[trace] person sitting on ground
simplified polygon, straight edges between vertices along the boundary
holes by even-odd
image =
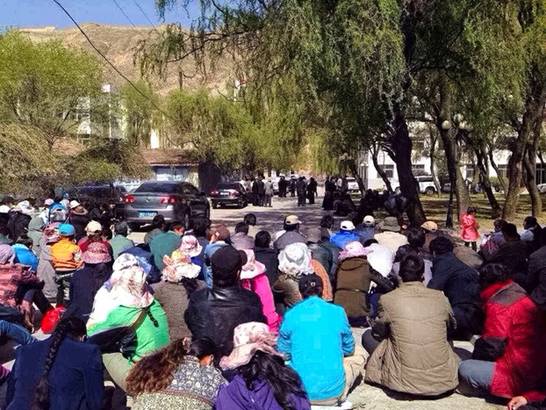
[[[43,292],[46,298],[51,302],[56,301],[58,290],[58,286],[56,282],[56,273],[53,264],[51,250],[51,246],[60,240],[57,227],[58,224],[53,223],[48,225],[44,228],[40,246],[39,262],[37,269],[37,277],[44,282]]]
[[[82,252],[85,252],[87,248],[91,243],[95,242],[99,242],[104,243],[110,250],[111,248],[109,244],[103,237],[103,227],[100,222],[93,220],[86,225],[85,230],[86,236],[80,239],[77,243],[80,248]]]
[[[216,410],[245,410],[253,408],[265,410],[279,410],[283,409],[302,410],[307,410],[311,408],[299,376],[289,367],[285,365],[281,354],[275,350],[275,335],[269,332],[266,325],[256,322],[248,322],[235,327],[233,344],[234,348],[230,355],[221,359],[220,366],[225,371],[230,371],[234,373],[234,377],[229,384],[221,386],[216,401]]]
[[[246,262],[239,251],[230,246],[224,246],[216,250],[211,258],[212,278],[212,288],[199,289],[191,295],[188,308],[184,314],[185,321],[195,339],[208,337],[215,343],[221,356],[228,355],[233,347],[233,330],[237,325],[251,321],[257,321],[266,323],[260,299],[254,292],[244,289],[240,285],[240,275],[242,267]]]
[[[163,215],[159,214],[153,218],[151,226],[151,231],[147,232],[144,238],[144,243],[149,245],[155,236],[159,235],[167,229],[167,224]]]
[[[74,241],[75,230],[73,226],[69,224],[61,224],[58,228],[59,240],[51,246],[51,250],[52,264],[54,269],[57,270],[69,271],[78,269],[82,265],[81,254],[82,252],[80,248]]]
[[[266,274],[269,280],[270,284],[274,284],[278,277],[278,261],[277,252],[271,248],[271,235],[266,231],[261,231],[256,234],[255,241],[255,249],[254,249],[256,260],[264,265],[266,269]]]
[[[329,238],[325,239],[321,237],[321,228],[313,228],[306,231],[307,243],[308,247],[311,252],[313,260],[314,260],[322,266],[330,279],[332,283],[335,277],[335,273],[337,268],[339,249],[330,243]]]
[[[93,304],[97,292],[110,277],[112,273],[112,258],[109,252],[109,248],[103,242],[94,242],[89,245],[87,249],[82,255],[83,267],[75,272],[70,282],[69,305],[65,315],[67,317],[76,315],[86,323],[93,308]]]
[[[299,231],[301,223],[297,216],[293,215],[290,215],[285,218],[284,223],[284,233],[277,238],[274,243],[274,249],[278,252],[282,251],[289,245],[296,243],[301,243],[305,244],[307,241],[304,235],[302,235]]]
[[[254,238],[248,235],[249,230],[249,226],[244,222],[239,222],[235,228],[235,234],[230,237],[231,245],[238,250],[248,250],[246,249],[254,250]]]
[[[266,269],[264,265],[257,261],[256,261],[254,253],[251,249],[242,251],[246,254],[246,262],[243,266],[241,271],[240,278],[242,287],[252,291],[258,295],[262,304],[263,309],[263,313],[266,319],[270,332],[277,334],[281,319],[275,309],[275,305],[270,283],[266,274]]]
[[[44,223],[42,218],[38,215],[33,217],[29,223],[27,235],[32,241],[32,250],[39,258],[41,250],[40,251],[41,240],[43,236],[43,231],[45,227],[45,223]],[[2,241],[0,238],[0,245]],[[1,235],[1,229],[0,231],[0,237]]]
[[[150,250],[153,256],[155,266],[161,271],[164,267],[163,258],[166,256],[170,256],[180,245],[185,230],[182,222],[178,221],[174,221],[169,225],[169,229],[155,236],[149,244]]]
[[[432,278],[432,255],[425,250],[426,240],[426,234],[424,229],[410,228],[405,233],[408,240],[408,245],[401,246],[398,250],[395,257],[395,262],[393,266],[394,273],[398,275],[401,258],[409,253],[412,253],[418,255],[423,258],[425,266],[424,283],[426,286]],[[429,249],[430,251],[430,244]]]
[[[478,230],[480,226],[476,219],[477,211],[476,207],[469,207],[464,215],[461,216],[460,225],[460,237],[464,242],[466,247],[472,247],[473,251],[477,251],[477,240],[479,239],[480,235]]]
[[[511,398],[539,388],[546,375],[546,318],[523,289],[510,279],[510,271],[503,264],[486,264],[480,271],[480,280],[482,287],[481,297],[485,306],[485,322],[482,337],[476,341],[471,360],[464,361],[460,364],[459,371],[462,392],[471,395],[490,395],[505,398]]]
[[[183,315],[188,306],[188,302],[190,297],[196,290],[205,286],[203,282],[197,279],[201,270],[200,266],[192,263],[190,256],[185,254],[175,255],[176,251],[172,257],[165,257],[165,266],[162,272],[162,281],[154,287],[155,292],[154,296],[163,307],[167,316],[169,327],[170,340],[173,340],[185,337],[190,337],[191,333],[187,327]]]
[[[441,235],[437,224],[433,221],[427,220],[421,225],[421,229],[425,235],[425,242],[422,246],[423,250],[429,254],[430,254],[430,243],[439,236]]]
[[[256,226],[257,222],[257,219],[255,214],[251,213],[244,215],[243,222],[246,223],[249,227],[250,236],[254,236],[257,232]]]
[[[371,215],[366,215],[363,219],[361,224],[357,225],[355,232],[359,235],[361,244],[363,244],[368,240],[374,238],[375,232],[375,218]]]
[[[127,238],[129,232],[129,228],[127,222],[120,222],[115,225],[114,230],[114,236],[109,242],[112,249],[113,254],[113,258],[116,259],[122,252],[135,246],[134,242]]]
[[[13,243],[21,236],[27,232],[27,229],[32,217],[34,210],[28,201],[21,201],[14,207],[10,210],[9,215],[9,219],[7,222],[7,226],[9,234],[9,237]]]
[[[543,410],[546,406],[546,390],[541,391],[530,391],[523,394],[519,396],[513,397],[509,402],[507,406],[507,410]]]
[[[140,360],[132,369],[127,379],[128,392],[134,399],[132,410],[169,409],[213,410],[219,387],[226,382],[220,372],[212,365],[215,352],[215,347],[211,340],[205,339],[193,340],[190,346],[189,339],[175,339],[166,347]]]
[[[205,249],[209,242],[208,237],[208,232],[210,225],[210,220],[204,217],[196,217],[191,219],[191,234],[196,237],[202,249],[199,258],[204,262],[204,255]]]
[[[209,243],[205,249],[204,254],[204,262],[205,266],[203,272],[205,281],[208,287],[211,288],[213,284],[212,278],[212,274],[211,261],[213,255],[220,249],[227,246],[230,239],[230,233],[228,229],[225,225],[221,224],[217,224],[212,226],[209,235]]]
[[[103,405],[104,386],[103,369],[99,348],[95,345],[83,343],[86,333],[86,328],[84,322],[78,318],[71,317],[62,319],[57,326],[53,334],[48,339],[23,346],[17,349],[16,358],[8,388],[7,401],[7,410],[36,409],[78,409],[101,410]]]
[[[69,208],[68,222],[74,226],[76,232],[75,237],[76,241],[79,241],[86,236],[86,227],[90,220],[88,212],[78,201],[72,200],[69,204]]]
[[[122,254],[115,261],[113,265],[113,272],[109,280],[100,288],[95,297],[93,308],[87,324],[89,336],[115,327],[130,326],[135,323],[139,323],[135,330],[136,338],[134,349],[125,356],[121,353],[109,353],[103,355],[104,366],[117,386],[126,391],[126,377],[134,363],[151,352],[163,347],[169,343],[169,332],[167,318],[165,312],[157,300],[153,296],[146,282],[146,273],[135,256],[128,254]]]
[[[381,245],[385,246],[395,255],[400,247],[408,244],[407,237],[401,233],[401,229],[397,218],[392,216],[387,216],[384,220],[379,226],[381,231],[380,233],[376,233],[374,239]]]
[[[330,242],[334,245],[340,249],[343,249],[346,244],[350,242],[359,241],[361,237],[355,231],[355,226],[353,222],[349,220],[343,220],[340,225],[340,230],[331,237]]]
[[[278,256],[279,264],[279,276],[276,282],[273,286],[273,291],[277,299],[285,308],[289,308],[302,299],[299,289],[298,283],[303,276],[315,273],[321,276],[324,282],[322,297],[327,300],[332,300],[333,296],[332,287],[328,275],[320,263],[312,259],[312,254],[308,247],[303,243],[294,243],[286,247]]]
[[[12,243],[11,239],[9,239],[9,232],[7,228],[6,224],[0,222],[0,244],[8,244],[8,245]]]
[[[335,277],[336,277],[334,302],[343,307],[348,317],[349,323],[354,327],[366,327],[368,323],[368,316],[370,312],[370,301],[368,297],[368,293],[373,282],[380,288],[380,293],[385,293],[390,291],[394,288],[391,282],[371,267],[366,257],[367,253],[374,252],[370,249],[364,248],[362,244],[358,241],[348,242],[340,253],[339,258],[339,264]],[[388,258],[392,258],[391,254]]]
[[[290,366],[296,371],[301,378],[306,391],[313,405],[336,405],[345,400],[350,389],[364,369],[365,360],[365,353],[360,346],[355,346],[353,335],[346,314],[342,307],[328,303],[320,298],[323,284],[321,278],[314,274],[303,276],[299,283],[299,289],[304,300],[289,309],[286,313],[279,332],[278,349],[289,361]]]
[[[33,243],[32,239],[24,235],[17,239],[16,243],[12,246],[15,256],[14,262],[26,266],[30,267],[30,270],[35,273],[37,269],[39,261],[38,258],[32,249]]]
[[[321,238],[323,239],[327,239],[329,240],[332,235],[331,231],[333,228],[335,221],[334,217],[331,215],[324,215],[321,219],[320,224],[321,234]]]
[[[536,251],[530,255],[529,260],[527,280],[525,287],[533,301],[544,311],[546,311],[546,229],[543,229],[540,234],[542,246]]]
[[[480,247],[480,253],[486,260],[491,258],[493,254],[497,252],[501,245],[505,244],[505,240],[502,231],[503,226],[508,222],[500,218],[496,218],[494,222],[494,231],[487,235],[485,235],[485,240]]]
[[[515,281],[525,288],[527,280],[527,269],[528,263],[527,259],[528,255],[528,246],[527,242],[521,240],[515,225],[510,223],[507,223],[503,226],[502,231],[505,243],[499,247],[498,251],[485,260],[488,263],[500,263],[506,266]]]
[[[426,288],[423,284],[424,265],[422,257],[410,253],[402,258],[400,269],[402,283],[399,288],[381,297],[379,301],[379,314],[371,329],[364,332],[362,339],[363,347],[371,354],[366,368],[365,381],[380,385],[398,392],[424,396],[438,396],[455,389],[458,384],[457,372],[458,358],[452,349],[447,338],[448,329],[457,326],[448,300],[441,292]]]
[[[529,216],[525,218],[523,226],[524,230],[520,236],[522,241],[528,242],[529,252],[533,252],[537,250],[540,245],[540,232],[542,229],[538,222],[536,218],[532,216]]]
[[[479,277],[476,271],[457,259],[453,253],[453,243],[447,237],[439,237],[432,241],[430,246],[433,256],[432,278],[428,284],[428,288],[443,291],[451,304],[457,324],[457,328],[450,332],[450,338],[469,340],[473,335],[481,333],[483,318],[483,312],[481,307]]]

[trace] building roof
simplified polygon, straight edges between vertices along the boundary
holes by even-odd
[[[143,149],[142,154],[146,162],[151,166],[190,166],[194,167],[199,165],[199,161],[195,160],[191,153],[185,150],[177,148],[162,148],[160,149]]]

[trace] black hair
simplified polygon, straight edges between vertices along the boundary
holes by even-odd
[[[405,282],[422,281],[424,272],[424,263],[423,259],[419,256],[413,253],[408,253],[401,258],[400,264],[400,268],[399,275],[404,283]]]
[[[517,227],[513,224],[511,223],[507,223],[502,227],[502,231],[503,235],[512,238],[519,238],[519,235],[517,231]]]
[[[256,234],[255,239],[255,247],[267,248],[270,246],[271,240],[271,236],[268,231],[261,231]]]
[[[170,224],[169,228],[172,232],[173,231],[177,229],[183,228],[185,227],[183,222],[179,221],[172,221]]]
[[[56,203],[60,203],[63,199],[63,196],[56,195],[54,198],[54,202]]]
[[[210,355],[216,355],[217,347],[213,340],[207,337],[203,337],[201,338],[192,340],[191,344],[188,350],[188,354],[197,358],[200,359]]]
[[[467,214],[476,213],[477,213],[477,208],[475,207],[468,207],[467,210]]]
[[[421,248],[424,246],[426,238],[425,233],[423,229],[413,228],[409,228],[405,233],[406,237],[407,235],[408,242],[411,248],[416,250]]]
[[[451,240],[446,237],[442,236],[440,236],[431,241],[430,246],[430,251],[435,254],[440,255],[446,254],[452,252],[454,248],[454,246]]]
[[[248,225],[244,222],[240,222],[236,224],[235,229],[235,233],[243,233],[246,235],[248,235],[249,229],[249,225]]]
[[[166,224],[164,216],[160,214],[157,215],[153,217],[152,224],[151,224],[153,228],[164,228],[165,224]]]
[[[301,277],[298,284],[300,293],[304,299],[313,296],[321,296],[323,289],[323,282],[321,278],[314,273],[310,275],[305,275]]]
[[[320,227],[330,229],[333,227],[335,221],[332,215],[324,215],[321,220],[320,223]]]
[[[248,213],[250,214],[245,215],[243,221],[245,223],[248,225],[252,225],[252,226],[256,225],[257,221],[256,215],[252,213]]]
[[[207,235],[207,229],[209,228],[210,222],[207,218],[203,217],[195,217],[197,218],[192,218],[191,223],[191,228],[193,231],[194,236],[199,237],[206,237]]]
[[[296,410],[296,407],[292,401],[291,396],[307,397],[302,385],[301,379],[293,369],[285,365],[283,359],[278,356],[265,353],[261,351],[257,351],[248,364],[236,369],[245,382],[248,389],[252,390],[255,382],[259,380],[263,380],[267,382],[272,389],[275,399],[283,410]]]
[[[198,283],[196,278],[188,278],[184,277],[181,279],[181,283],[184,287],[186,291],[188,299],[190,297],[192,293],[196,291],[198,287]]]
[[[115,223],[114,230],[117,235],[127,236],[128,234],[128,226],[126,222],[121,222],[116,224]]]
[[[102,230],[101,235],[105,237],[108,240],[112,239],[113,235],[112,234],[112,230],[110,228],[106,227],[105,226]]]
[[[23,245],[29,248],[31,248],[33,245],[33,240],[26,235],[24,234],[17,238],[16,243],[19,244]]]
[[[511,274],[505,265],[500,263],[489,263],[482,266],[479,271],[480,277],[480,283],[482,288],[486,288],[491,285],[496,283],[503,282],[511,278]]]
[[[372,238],[367,240],[366,240],[363,245],[365,246],[363,247],[367,247],[371,245],[372,244],[377,244],[379,243],[376,239]]]
[[[536,218],[532,216],[527,216],[524,220],[524,227],[527,229],[534,227],[536,227],[538,224],[537,218]]]
[[[235,270],[231,270],[223,269],[217,267],[213,269],[213,273],[212,277],[213,287],[224,288],[236,286],[239,282],[239,276],[238,272],[242,266]]]
[[[295,224],[291,225],[284,224],[284,230],[288,232],[293,231],[297,231],[300,225],[299,224]]]
[[[497,218],[496,220],[495,218],[494,225],[495,231],[500,232],[498,231],[502,231],[503,226],[508,222],[503,219],[499,218]]]
[[[48,379],[49,373],[54,364],[57,354],[62,343],[66,337],[70,337],[76,339],[86,335],[86,325],[82,319],[75,317],[71,317],[60,320],[51,337],[51,340],[45,361],[43,373],[36,387],[33,402],[31,406],[31,410],[45,410],[50,408],[49,397],[49,388]]]

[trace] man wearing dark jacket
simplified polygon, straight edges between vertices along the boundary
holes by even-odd
[[[278,259],[277,252],[270,247],[271,239],[271,235],[266,231],[261,231],[256,234],[255,241],[255,256],[257,261],[265,265],[266,269],[266,274],[269,280],[270,284],[275,283],[278,277]]]
[[[477,272],[459,260],[453,253],[453,244],[450,239],[441,236],[433,240],[430,245],[430,249],[433,254],[432,278],[428,284],[429,288],[443,291],[451,304],[457,323],[456,331],[451,331],[450,338],[468,340],[475,334],[480,334],[483,320],[483,313],[481,307],[479,277]]]
[[[267,323],[262,311],[262,305],[259,298],[254,292],[241,288],[239,284],[239,278],[242,266],[247,262],[243,260],[241,253],[231,246],[224,246],[216,251],[211,258],[211,263],[213,278],[213,284],[211,289],[205,288],[196,291],[191,295],[188,308],[185,313],[185,321],[192,334],[194,339],[208,337],[215,343],[218,349],[218,358],[229,355],[233,348],[233,330],[240,324],[255,321]]]

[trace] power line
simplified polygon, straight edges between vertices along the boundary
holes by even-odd
[[[156,109],[168,118],[171,118],[169,114],[165,112],[150,98],[145,94],[126,76],[98,49],[92,41],[87,34],[78,23],[72,16],[63,6],[58,0],[52,0],[65,13],[76,26],[81,33],[94,50],[106,61],[109,66],[133,88],[144,98],[150,102]]]
[[[136,26],[129,16],[126,13],[117,1],[118,0],[113,0],[113,1],[116,6],[125,17],[130,23],[132,26],[136,28]]]
[[[146,19],[156,32],[157,32],[157,30],[154,24],[150,18],[149,18],[147,14],[138,3],[138,1],[137,0],[133,0],[133,1],[137,7],[144,16]]]

